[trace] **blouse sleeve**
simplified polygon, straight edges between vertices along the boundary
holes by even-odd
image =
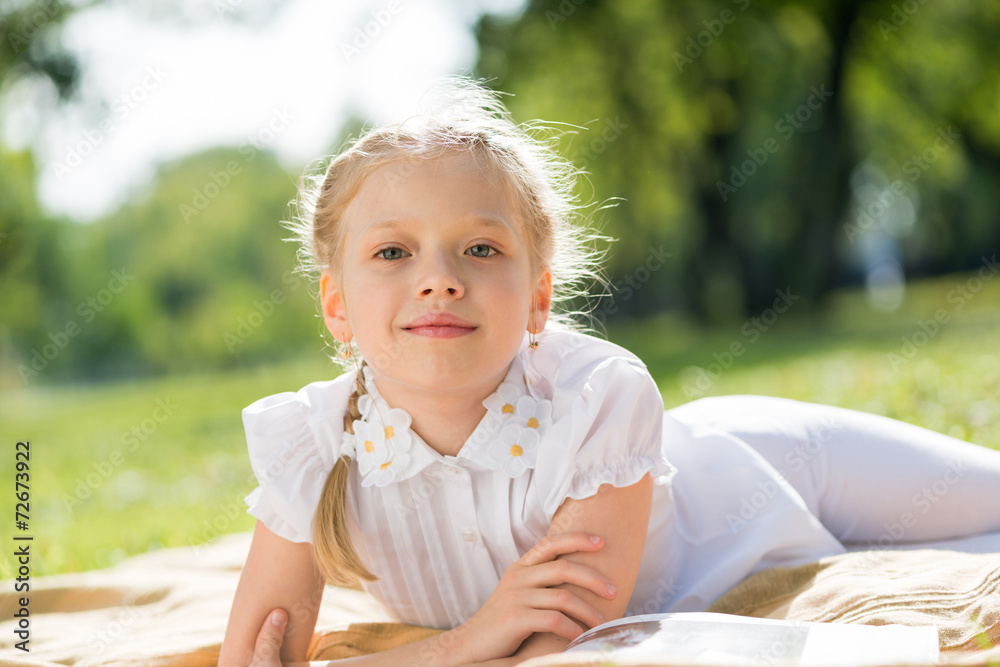
[[[312,542],[312,521],[329,470],[320,454],[314,435],[307,419],[308,407],[297,393],[287,392],[264,398],[250,405],[242,412],[251,465],[259,486],[245,498],[249,514],[259,519],[274,533],[292,542]]]
[[[567,413],[553,424],[550,436],[539,451],[537,470],[539,486],[544,496],[543,507],[549,522],[566,498],[581,499],[594,495],[602,484],[624,487],[638,482],[647,472],[664,483],[675,471],[662,454],[663,401],[658,388],[642,363],[620,357],[606,360],[596,367],[581,388],[574,387],[574,397]]]

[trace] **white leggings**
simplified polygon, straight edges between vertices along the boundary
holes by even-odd
[[[933,431],[888,418],[848,409],[763,396],[726,396],[701,399],[670,410],[677,418],[711,424],[747,442],[789,481],[828,530],[843,543],[878,547],[893,544],[947,540],[1000,531],[1000,452],[974,445]]]

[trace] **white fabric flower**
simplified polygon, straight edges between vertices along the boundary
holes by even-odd
[[[552,406],[551,402],[547,400],[538,400],[526,395],[518,399],[515,409],[514,418],[518,423],[524,427],[533,429],[543,432],[551,424]]]
[[[499,435],[499,439],[490,446],[488,454],[491,459],[499,464],[502,471],[512,478],[518,477],[530,468],[534,468],[536,463],[538,447],[541,439],[537,429],[513,424],[509,424],[502,429]]]
[[[527,387],[520,381],[507,380],[499,385],[496,391],[482,402],[488,412],[467,444],[469,458],[476,459],[474,449],[480,452],[477,462],[491,469],[500,471],[513,478],[536,466],[537,453],[544,431],[552,424],[552,405],[550,401],[537,399],[527,393]],[[363,372],[367,393],[359,397],[357,406],[362,418],[355,421],[355,449],[363,487],[383,487],[412,475],[411,464],[426,466],[429,458],[436,457],[429,447],[412,448],[420,438],[411,431],[412,418],[404,409],[388,407],[375,386],[373,372],[365,365]],[[346,442],[341,446],[348,452],[350,444]]]
[[[356,419],[353,424],[355,434],[358,465],[360,473],[367,477],[372,470],[378,468],[390,459],[390,451],[384,439],[383,428]]]
[[[359,470],[363,476],[362,486],[386,486],[402,474],[411,457],[407,454],[412,444],[409,428],[412,420],[409,414],[402,409],[394,408],[384,415],[384,420],[378,410],[373,410],[370,421],[364,422],[356,420],[354,424],[357,441]]]
[[[382,464],[370,474],[362,480],[362,486],[367,487],[373,484],[379,487],[384,487],[394,482],[397,477],[403,475],[406,468],[410,462],[410,455],[404,452],[394,454],[390,460]]]
[[[500,385],[496,391],[483,401],[483,405],[496,417],[502,420],[506,420],[512,417],[516,414],[516,408],[521,398],[526,398],[533,400],[526,396],[524,391],[519,385],[509,382],[505,382]]]
[[[374,407],[374,403],[370,395],[364,394],[358,398],[358,409],[363,420],[368,420]]]

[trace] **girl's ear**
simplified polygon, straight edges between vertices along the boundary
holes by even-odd
[[[323,315],[326,326],[335,339],[343,343],[349,343],[353,336],[348,319],[346,307],[342,294],[335,278],[328,271],[324,271],[321,276],[320,285],[320,296]]]
[[[539,277],[538,282],[533,292],[532,305],[529,315],[528,325],[527,330],[534,334],[540,333],[544,330],[550,310],[552,301],[552,279],[550,270],[545,270]]]

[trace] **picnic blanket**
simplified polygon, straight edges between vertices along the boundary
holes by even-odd
[[[34,578],[30,594],[31,652],[15,649],[18,596],[11,584],[2,586],[0,601],[0,665],[46,667],[69,665],[84,667],[209,667],[215,665],[240,571],[249,547],[249,534],[227,536],[207,545],[158,551],[130,558],[107,570]],[[794,620],[881,624],[938,625],[945,664],[984,666],[1000,662],[1000,553],[973,554],[926,549],[847,553],[798,567],[776,568],[749,577],[719,600],[709,611]],[[439,631],[386,621],[374,600],[361,590],[327,587],[309,654],[311,660],[332,660],[371,653],[432,636]],[[525,667],[595,664],[585,653],[544,656],[524,663]],[[633,665],[675,665],[665,658],[662,662],[620,662]]]

